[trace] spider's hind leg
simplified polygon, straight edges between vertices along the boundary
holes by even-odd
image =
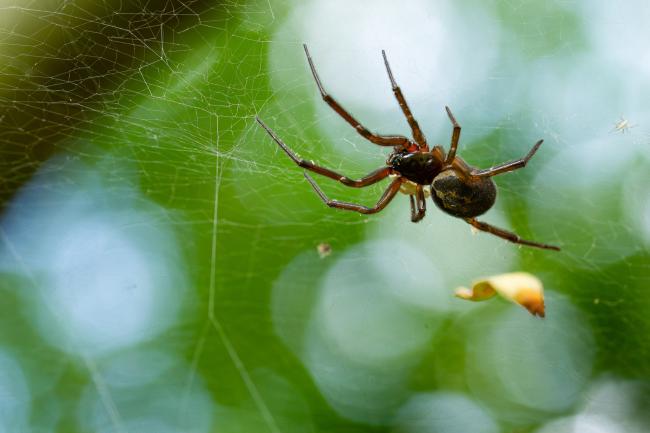
[[[465,221],[476,229],[487,232],[496,236],[514,243],[533,247],[542,249],[546,249],[558,251],[561,249],[556,246],[535,242],[523,239],[518,235],[512,232],[502,229],[481,221],[479,221],[474,218],[465,218]]]
[[[451,164],[455,157],[460,136],[461,132],[461,127],[456,120],[454,116],[448,106],[445,107],[448,116],[453,126],[452,139],[451,137],[450,147],[449,151],[445,160],[445,164]]]
[[[498,165],[490,168],[489,169],[477,170],[471,172],[471,175],[475,176],[484,177],[489,177],[516,170],[525,167],[528,162],[533,156],[537,151],[543,142],[543,140],[539,140],[533,147],[525,157],[517,160],[504,163]]]

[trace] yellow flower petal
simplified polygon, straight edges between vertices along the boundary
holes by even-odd
[[[496,293],[512,302],[520,304],[532,314],[537,316],[544,317],[545,313],[543,286],[540,280],[536,277],[530,274],[521,272],[496,275],[480,280],[474,282],[471,289],[463,287],[456,289],[455,293],[457,297],[468,300],[477,301],[481,301],[490,298]]]
[[[474,284],[471,289],[464,287],[460,287],[455,290],[455,296],[467,300],[476,301],[480,301],[488,299],[496,294],[496,292],[489,283],[485,281],[481,281]]]

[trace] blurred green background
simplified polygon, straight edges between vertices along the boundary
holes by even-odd
[[[0,432],[170,432],[631,433],[650,432],[650,47],[650,6],[646,1],[377,1],[343,0],[216,2],[0,1]],[[497,205],[482,219],[531,239],[561,245],[561,253],[518,247],[483,233],[473,233],[467,224],[440,213],[430,201],[428,215],[420,224],[410,224],[408,198],[400,194],[383,213],[367,216],[329,209],[315,195],[297,168],[253,120],[257,114],[298,154],[356,178],[383,164],[389,151],[364,141],[320,99],[300,45],[308,43],[325,88],[372,131],[409,134],[408,127],[392,94],[380,54],[385,48],[396,78],[430,142],[448,146],[452,130],[443,108],[448,104],[463,127],[459,155],[480,168],[523,156],[540,137],[545,143],[526,169],[496,178],[500,192]],[[453,289],[485,276],[514,271],[534,272],[545,284],[547,317],[542,320],[499,298],[475,304],[453,298]],[[330,197],[371,205],[387,183],[353,191],[320,177],[317,181]],[[331,255],[320,257],[318,246],[331,245]]]

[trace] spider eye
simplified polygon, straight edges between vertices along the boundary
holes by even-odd
[[[399,167],[400,164],[401,166],[402,159],[402,155],[398,153],[391,153],[388,158],[387,163],[395,168]]]

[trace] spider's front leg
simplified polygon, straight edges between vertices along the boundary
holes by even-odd
[[[405,148],[411,148],[411,141],[406,137],[399,135],[381,135],[373,133],[364,126],[346,110],[331,96],[326,92],[322,84],[306,44],[303,44],[303,46],[312,74],[323,100],[361,135],[372,143],[383,146],[402,146]]]
[[[416,190],[415,199],[413,195],[409,195],[411,211],[411,221],[416,223],[423,219],[425,215],[426,211],[426,200],[423,187],[422,185],[417,185]],[[417,200],[417,205],[415,204]]]
[[[371,185],[380,181],[389,176],[393,170],[389,167],[383,167],[376,170],[358,180],[351,179],[327,168],[319,166],[310,161],[305,160],[300,158],[277,136],[274,131],[270,128],[258,117],[256,117],[257,122],[262,126],[271,137],[290,158],[299,166],[314,172],[338,181],[349,187],[359,188]]]
[[[329,199],[312,178],[305,172],[304,175],[315,191],[324,203],[329,207],[354,211],[364,214],[374,214],[384,209],[396,195],[399,190],[403,180],[399,177],[392,181],[392,182],[382,195],[375,206],[371,208],[362,205],[334,200]]]
[[[382,50],[382,54],[393,92],[411,129],[415,142],[418,143],[420,150],[428,152],[429,148],[425,137],[421,130],[417,121],[412,114],[407,102],[395,80],[384,50]]]

